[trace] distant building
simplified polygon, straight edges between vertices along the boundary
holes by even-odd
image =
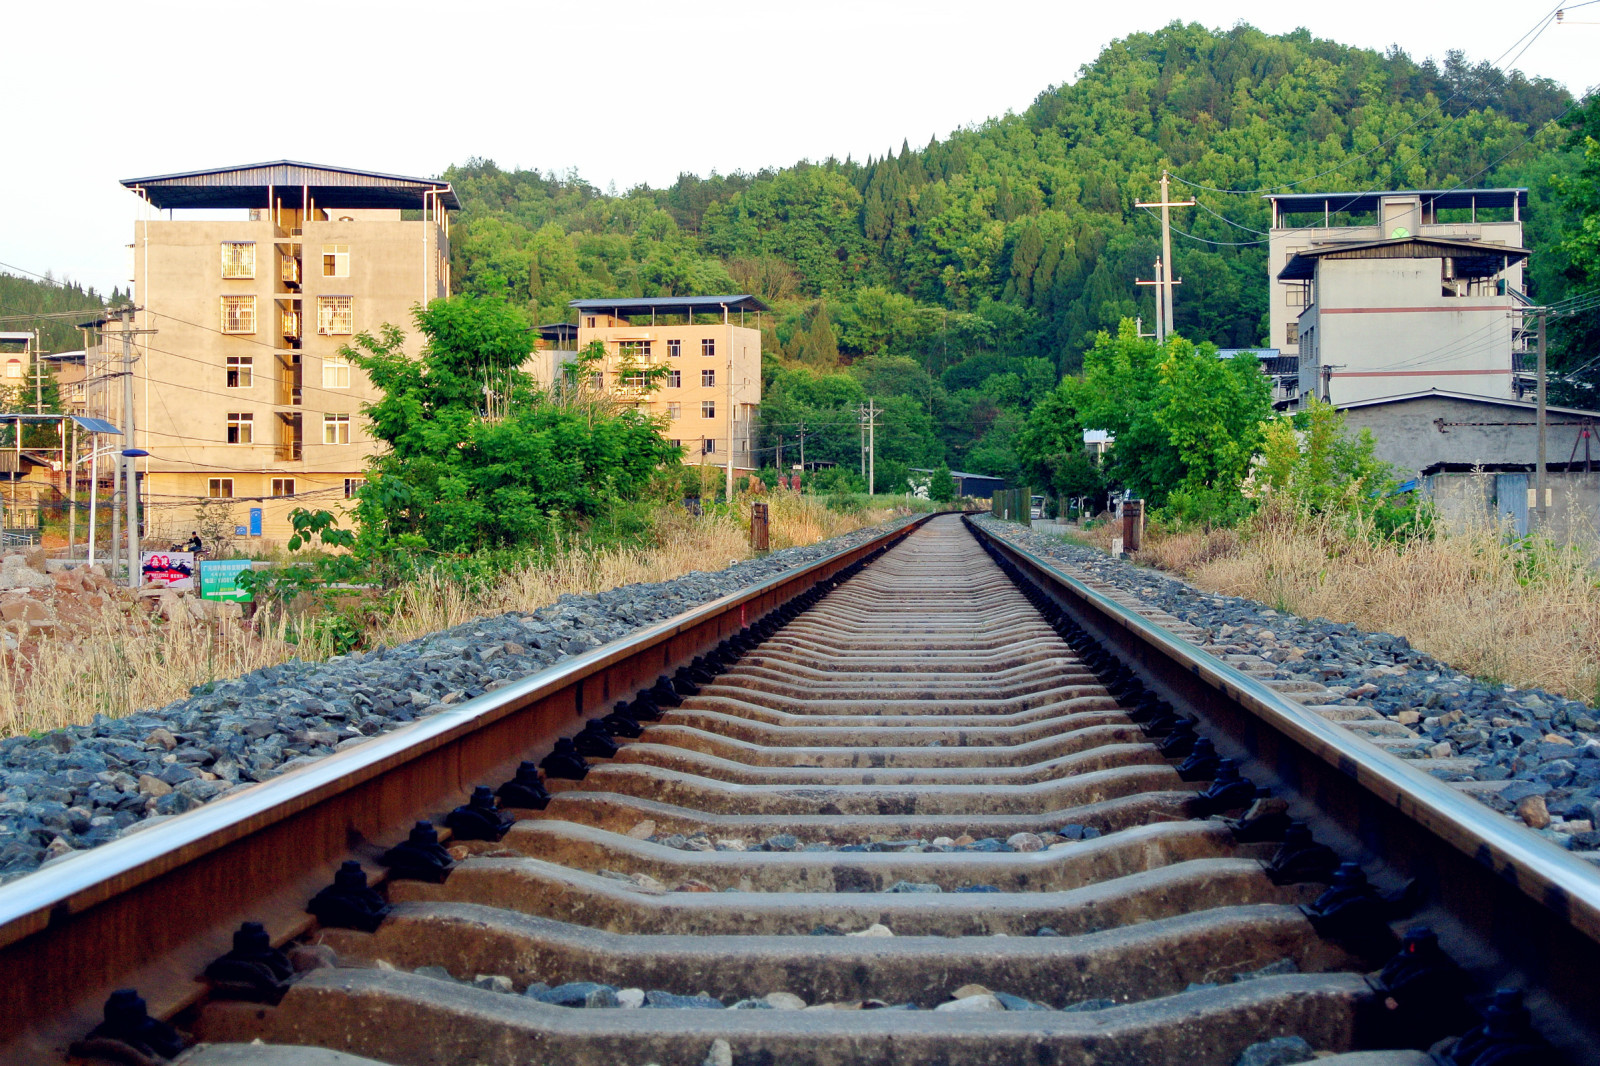
[[[1522,211],[1527,205],[1527,189],[1460,190],[1273,195],[1269,261],[1271,338],[1282,356],[1299,357],[1298,396],[1314,395],[1335,402],[1406,393],[1424,387],[1511,398],[1518,395],[1521,345],[1512,311],[1527,303],[1523,295]]]
[[[564,369],[577,354],[577,326],[569,323],[551,323],[534,327],[532,331],[537,334],[532,355],[523,368],[544,388],[551,389],[562,379]]]
[[[31,376],[34,356],[35,334],[30,331],[0,331],[0,389],[19,397],[25,388],[32,388]]]
[[[761,399],[761,338],[753,317],[769,309],[761,300],[746,294],[575,300],[571,304],[578,314],[576,345],[578,352],[597,340],[605,345],[606,359],[591,381],[578,384],[604,391],[620,402],[638,405],[649,414],[666,419],[665,437],[685,448],[684,463],[726,466],[731,453],[734,469],[754,470],[752,438]],[[658,389],[647,393],[638,370],[657,366],[666,370]]]
[[[1299,391],[1299,357],[1295,355],[1284,356],[1279,349],[1263,348],[1259,349],[1219,349],[1217,353],[1218,359],[1231,359],[1243,354],[1254,356],[1260,364],[1262,371],[1273,383],[1272,399],[1274,403],[1295,398]]]
[[[149,205],[134,229],[134,303],[140,306],[133,339],[136,444],[151,454],[138,462],[152,539],[186,534],[198,500],[227,499],[235,522],[254,536],[279,540],[290,532],[286,515],[295,507],[340,509],[363,480],[366,460],[376,449],[360,409],[378,395],[362,373],[339,353],[359,335],[392,323],[406,332],[406,351],[419,352],[422,341],[411,323],[413,306],[449,295],[448,211],[460,207],[448,182],[287,161],[127,179],[121,183]],[[100,380],[101,373],[121,371],[121,323],[103,320],[88,352],[90,412],[122,424],[121,379]]]

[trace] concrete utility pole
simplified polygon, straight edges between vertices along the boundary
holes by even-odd
[[[798,425],[799,437],[799,441],[800,463],[802,479],[806,471],[805,466],[804,449],[805,443],[806,427],[803,422]]]
[[[1547,412],[1547,313],[1541,309],[1538,316],[1537,339],[1537,456],[1534,512],[1537,516],[1537,527],[1542,529],[1546,526],[1548,515],[1546,506]]]
[[[1136,320],[1136,331],[1140,337],[1152,336],[1158,341],[1158,345],[1164,344],[1166,332],[1163,308],[1162,290],[1164,285],[1162,260],[1158,257],[1154,264],[1154,280],[1136,279],[1136,284],[1142,286],[1155,286],[1155,333],[1147,335],[1142,332],[1142,318]]]
[[[869,399],[868,412],[868,477],[869,497],[875,493],[875,399]]]
[[[1158,333],[1171,332],[1174,326],[1174,285],[1178,283],[1172,276],[1170,208],[1194,206],[1195,200],[1176,202],[1170,200],[1170,175],[1164,170],[1159,181],[1161,196],[1159,203],[1135,203],[1140,207],[1159,207],[1161,211],[1162,241],[1162,262],[1164,269],[1158,269],[1158,294],[1157,303],[1162,313],[1158,326]]]
[[[141,583],[140,563],[139,510],[137,483],[136,457],[124,454],[124,473],[126,489],[128,572],[128,586],[137,589]],[[133,358],[133,309],[125,309],[118,314],[123,324],[122,351],[125,413],[123,429],[124,453],[136,449],[135,437],[134,390],[132,370]]]

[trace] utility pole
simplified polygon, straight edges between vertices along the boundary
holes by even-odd
[[[806,431],[806,424],[802,422],[798,425],[799,437],[800,463],[802,479],[806,473],[804,451]]]
[[[1136,279],[1136,284],[1142,286],[1156,286],[1155,299],[1155,334],[1147,335],[1142,333],[1142,318],[1136,320],[1136,331],[1141,337],[1153,335],[1160,345],[1164,344],[1166,332],[1163,309],[1162,290],[1164,285],[1162,260],[1158,257],[1154,264],[1154,280]]]
[[[1195,200],[1176,202],[1170,200],[1170,174],[1164,170],[1159,181],[1161,200],[1157,203],[1135,203],[1140,207],[1159,207],[1161,211],[1162,241],[1162,262],[1165,271],[1158,270],[1158,305],[1163,313],[1158,325],[1158,331],[1172,332],[1174,325],[1174,285],[1178,283],[1172,279],[1172,268],[1170,208],[1194,206]]]
[[[860,467],[860,475],[864,480],[867,475],[866,444],[866,410],[864,406],[858,405],[858,456]]]
[[[1547,314],[1542,308],[1538,314],[1537,341],[1537,432],[1536,501],[1537,528],[1542,529],[1546,528],[1548,517],[1546,506],[1547,378]]]
[[[133,356],[133,309],[124,309],[118,315],[123,324],[122,351],[125,409],[123,430],[124,448],[124,474],[126,489],[127,546],[128,556],[128,586],[137,589],[141,582],[140,564],[139,509],[137,482],[136,457],[128,453],[136,450],[134,389],[132,372]]]
[[[875,399],[869,399],[868,412],[868,481],[869,497],[875,493]]]

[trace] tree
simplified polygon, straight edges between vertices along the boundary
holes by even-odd
[[[930,477],[928,491],[930,500],[934,502],[947,503],[956,500],[956,485],[948,466],[942,464],[935,469]]]
[[[558,400],[540,391],[520,367],[532,348],[523,314],[504,302],[470,296],[436,301],[414,312],[415,323],[426,339],[420,358],[406,354],[400,329],[386,325],[377,337],[364,333],[343,353],[364,371],[383,396],[362,408],[386,450],[372,458],[356,511],[365,550],[418,549],[453,552],[516,546],[536,541],[554,525],[599,513],[614,500],[638,494],[657,469],[681,453],[662,439],[654,422],[631,409],[617,409],[602,397],[583,395]]]

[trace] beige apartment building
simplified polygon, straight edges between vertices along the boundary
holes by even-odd
[[[665,417],[667,438],[685,449],[684,462],[693,465],[727,466],[731,457],[734,470],[756,469],[752,440],[761,397],[761,344],[755,316],[770,309],[752,295],[575,300],[571,304],[578,314],[576,346],[579,353],[596,340],[605,344],[607,359],[588,386],[603,389],[621,402],[639,404],[649,415]],[[647,393],[630,369],[664,365],[666,371],[658,389]]]
[[[148,540],[186,536],[200,500],[226,500],[247,545],[286,539],[293,507],[340,510],[362,482],[365,461],[376,449],[359,410],[377,395],[363,374],[340,353],[358,334],[393,324],[405,331],[408,351],[420,349],[411,309],[449,294],[448,212],[460,206],[448,182],[281,161],[125,180],[146,204],[131,245],[136,316],[132,324],[135,444],[150,454],[138,461]],[[111,319],[87,353],[87,411],[122,425],[122,323]]]

